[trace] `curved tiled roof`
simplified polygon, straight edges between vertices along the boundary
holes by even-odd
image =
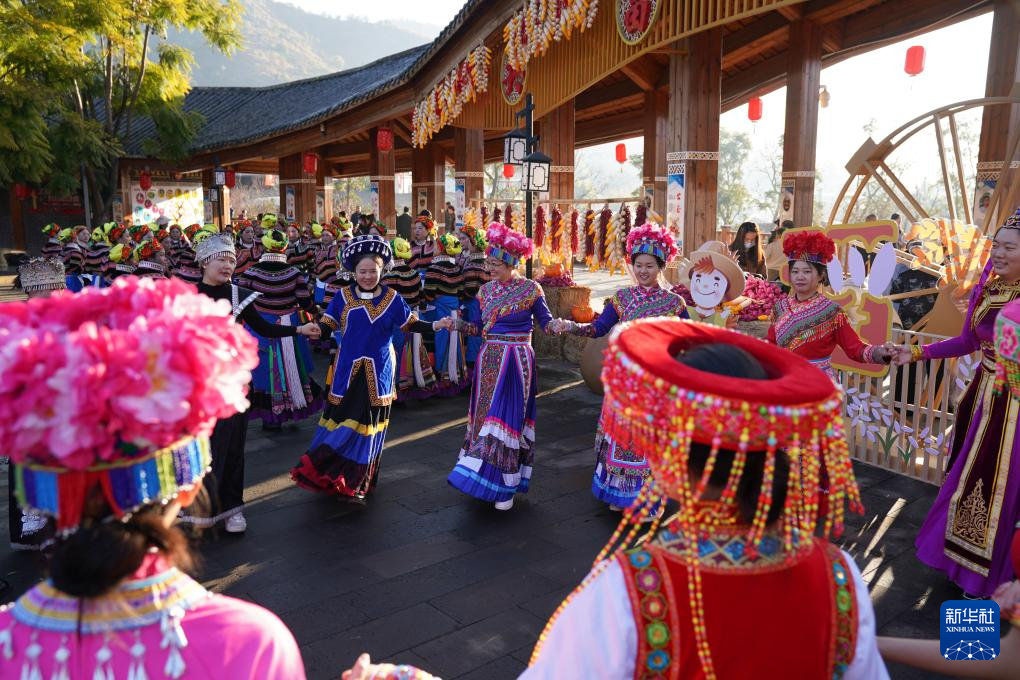
[[[360,67],[312,78],[264,87],[195,87],[184,97],[184,110],[201,114],[205,121],[189,148],[192,153],[201,153],[251,143],[293,130],[313,125],[404,83],[424,66],[484,0],[469,0],[434,41],[378,60]],[[127,157],[144,157],[143,142],[155,136],[155,126],[149,118],[137,118],[132,124],[131,134],[123,141]]]

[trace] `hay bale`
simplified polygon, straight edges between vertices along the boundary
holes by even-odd
[[[549,287],[542,284],[542,289],[548,306],[553,315],[556,316],[560,298],[560,291],[565,290],[562,288]]]
[[[736,330],[743,333],[747,334],[762,340],[766,340],[770,323],[769,321],[756,321],[738,321],[736,325]]]
[[[532,344],[537,357],[561,359],[563,355],[563,336],[548,335],[538,330],[532,335]]]
[[[563,354],[564,359],[570,363],[580,365],[582,358],[590,338],[568,335],[564,337]]]
[[[568,288],[560,288],[556,307],[550,306],[551,311],[557,316],[563,318],[571,318],[574,306],[589,306],[591,298],[591,289],[583,286],[575,286]]]

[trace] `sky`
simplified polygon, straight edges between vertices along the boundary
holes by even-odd
[[[823,70],[821,80],[831,95],[829,107],[820,110],[816,162],[826,214],[848,176],[844,166],[868,136],[863,127],[873,120],[875,142],[919,115],[947,104],[983,96],[992,18],[989,12],[983,16],[848,59]],[[373,21],[408,20],[432,25],[436,33],[449,22],[463,4],[462,0],[376,0],[370,3],[350,0],[285,0],[309,11],[344,16],[360,16]],[[767,160],[785,124],[785,87],[763,97],[763,118],[754,125],[747,119],[746,105],[724,114],[720,123],[725,130],[749,133],[752,145],[744,172],[745,182],[753,192],[765,189]],[[627,185],[639,185],[639,172],[628,164],[621,169],[614,159],[613,143],[578,151],[575,164],[586,163],[597,172],[612,178],[615,192]],[[941,178],[934,137],[918,139],[902,150],[900,159],[906,168],[907,182]],[[925,46],[926,64],[923,74],[912,78],[903,71],[906,48],[912,45]],[[624,140],[629,154],[641,152],[642,139]],[[749,217],[771,220],[767,215]],[[979,119],[972,123],[979,129]]]
[[[464,0],[373,0],[369,3],[362,0],[279,0],[288,4],[297,6],[309,12],[345,18],[357,17],[367,19],[374,22],[398,20],[407,20],[436,26],[436,33],[450,21],[465,3]]]

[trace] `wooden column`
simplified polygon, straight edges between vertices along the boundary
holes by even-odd
[[[334,215],[333,210],[333,192],[332,179],[330,175],[330,171],[329,164],[320,158],[317,166],[315,190],[315,211],[313,215],[316,221],[322,224],[328,223]]]
[[[484,197],[484,131],[480,129],[468,129],[459,127],[454,129],[454,175],[456,184],[464,183],[464,190],[462,198],[459,194],[455,197],[455,207],[457,212],[456,225],[463,225],[464,215],[464,210],[472,206],[472,202]]]
[[[791,24],[788,55],[786,112],[784,138],[782,186],[794,185],[792,219],[797,227],[811,226],[813,222],[813,208],[815,177],[815,165],[818,119],[822,44],[822,31],[818,25],[803,19],[798,19]],[[787,199],[785,192],[781,192],[777,215],[787,216],[783,202]]]
[[[422,209],[427,209],[437,218],[442,215],[445,204],[445,172],[446,154],[437,144],[429,143],[425,147],[412,149],[412,214],[417,215]]]
[[[1008,0],[995,0],[994,14],[989,53],[985,96],[997,97],[1010,95],[1018,79],[1018,55],[1020,51],[1020,14],[1015,3]],[[1006,157],[1011,134],[1016,134],[1020,120],[1020,106],[997,105],[984,108],[978,155],[977,180],[979,186],[986,181],[997,182],[1005,161],[1015,161]],[[989,225],[998,225],[1013,210],[1013,206],[999,205],[997,212],[990,217]],[[978,206],[974,206],[975,213],[980,214]]]
[[[393,238],[396,234],[395,177],[395,169],[394,150],[380,151],[377,144],[378,128],[372,128],[368,144],[369,162],[370,187],[378,187],[378,212],[375,218],[387,224],[387,238]],[[370,205],[369,210],[373,209]]]
[[[16,197],[13,185],[8,188],[9,198],[9,204],[12,227],[13,246],[15,250],[27,250],[26,237],[22,202]]]
[[[290,221],[295,221],[302,224],[314,218],[315,214],[315,199],[316,173],[305,173],[304,168],[304,153],[299,153],[279,158],[279,165],[280,215]],[[325,162],[319,157],[317,166],[322,166]],[[288,200],[289,196],[293,197],[290,204]],[[292,206],[292,212],[287,211]]]
[[[667,213],[670,206],[682,205],[681,215],[667,214],[667,225],[673,228],[682,227],[678,235],[682,252],[692,251],[706,241],[715,239],[717,224],[717,189],[719,146],[719,120],[721,113],[721,29],[716,28],[695,35],[680,42],[681,53],[671,55],[669,70],[669,132],[666,155],[668,174],[683,173],[684,181],[683,195],[677,203],[677,196],[667,196]]]
[[[561,209],[567,210],[574,197],[575,106],[575,100],[572,98],[539,120],[538,134],[540,137],[539,146],[541,150],[552,158],[549,196],[552,202],[560,205]]]
[[[668,133],[669,95],[664,89],[645,92],[643,152],[643,184],[646,191],[649,187],[653,190],[652,210],[662,221],[666,207],[666,142]]]

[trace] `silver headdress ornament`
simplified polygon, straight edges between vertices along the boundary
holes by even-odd
[[[228,232],[217,232],[205,238],[198,243],[195,249],[196,261],[202,263],[218,255],[226,253],[235,254],[235,248],[232,235]]]
[[[19,266],[19,275],[22,290],[26,293],[47,290],[58,290],[66,288],[66,276],[63,263],[57,258],[33,258]]]

